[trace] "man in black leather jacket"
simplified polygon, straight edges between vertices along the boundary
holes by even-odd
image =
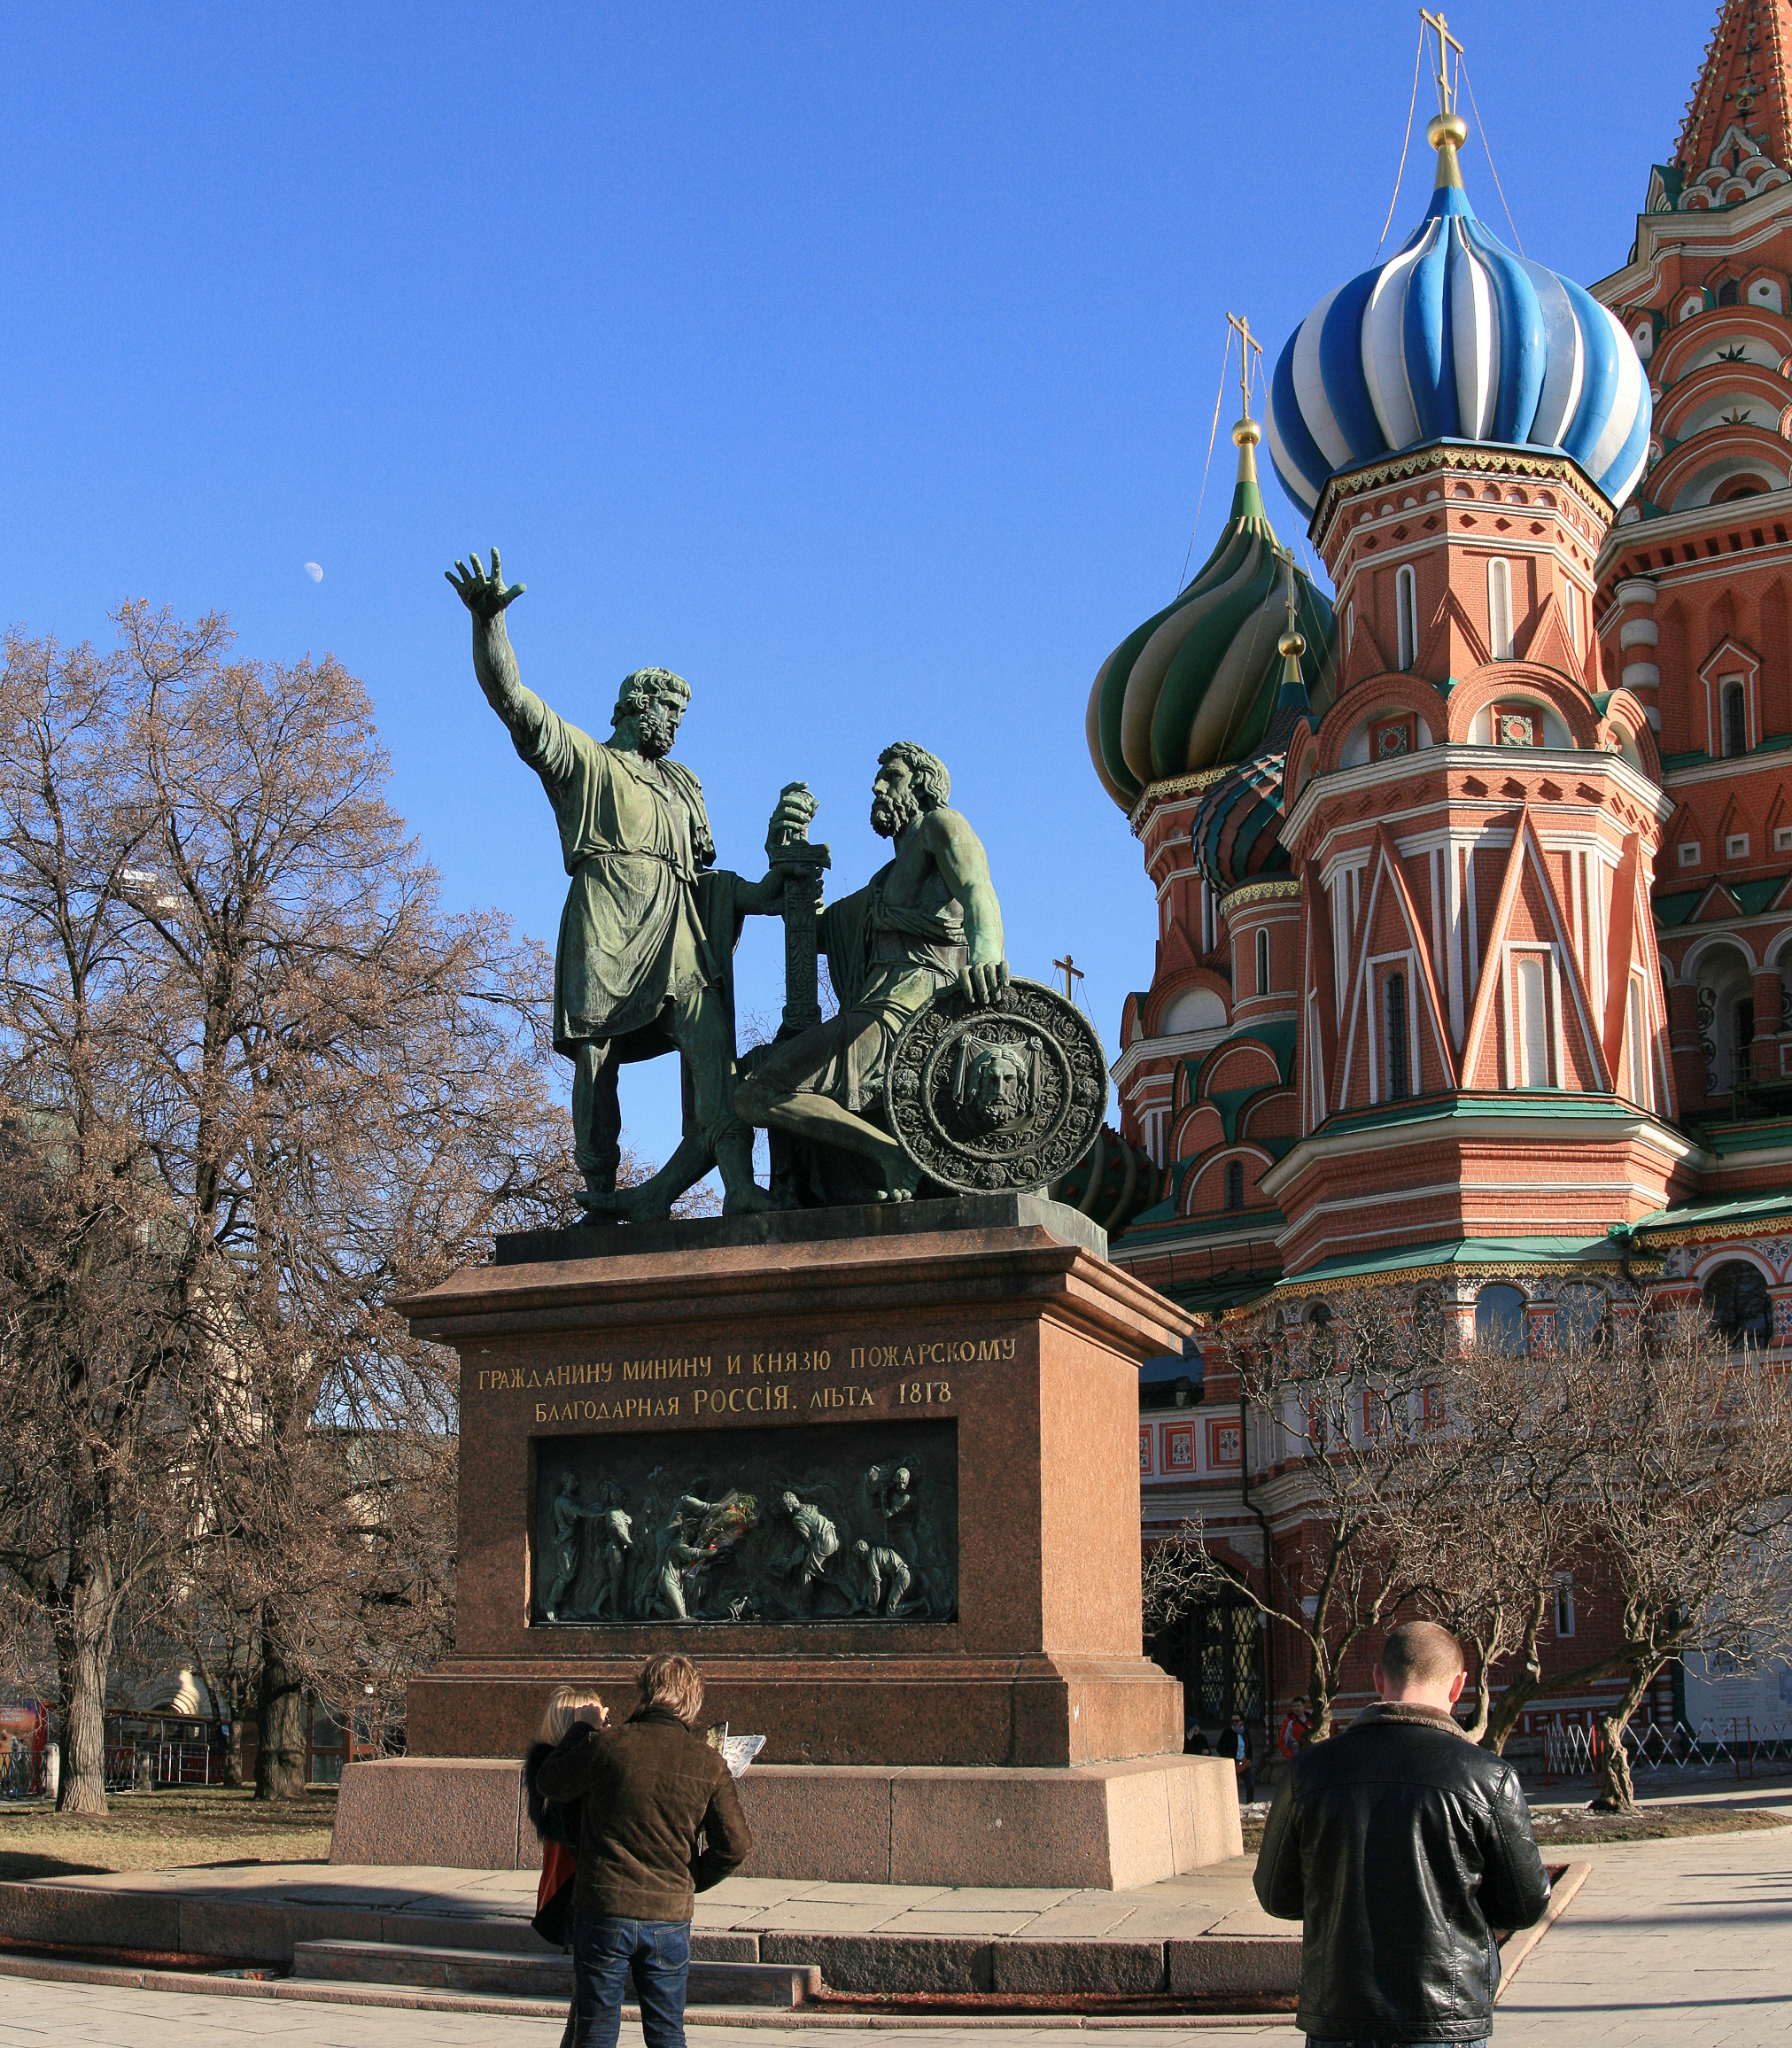
[[[1494,1932],[1529,1927],[1546,1911],[1551,1893],[1515,1772],[1498,1757],[1466,1741],[1449,1711],[1464,1685],[1463,1656],[1455,1637],[1437,1625],[1413,1621],[1391,1633],[1374,1672],[1380,1703],[1361,1712],[1345,1733],[1301,1751],[1276,1794],[1256,1870],[1255,1892],[1268,1913],[1304,1922],[1298,2019],[1314,2048],[1375,2044],[1482,2044],[1489,2037],[1500,1967]]]

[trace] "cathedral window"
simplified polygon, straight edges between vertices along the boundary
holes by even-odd
[[[1516,1354],[1524,1351],[1524,1297],[1519,1287],[1498,1282],[1481,1288],[1475,1299],[1475,1337],[1501,1351]]]
[[[1497,661],[1509,660],[1512,654],[1512,604],[1510,564],[1503,558],[1494,558],[1489,562],[1487,571],[1491,656]]]
[[[1547,955],[1540,950],[1514,951],[1511,966],[1511,1005],[1513,1036],[1513,1085],[1527,1089],[1543,1089],[1552,1085]]]
[[[1572,1639],[1576,1633],[1572,1573],[1562,1571],[1555,1576],[1555,1627],[1557,1639]]]
[[[1385,981],[1386,1096],[1391,1102],[1407,1099],[1411,1094],[1405,976],[1397,973],[1390,974]]]
[[[1398,667],[1403,672],[1409,671],[1416,663],[1417,617],[1415,570],[1409,564],[1399,569],[1396,577]]]
[[[1726,679],[1720,686],[1721,719],[1721,747],[1724,756],[1738,756],[1747,751],[1746,693],[1741,679]]]
[[[1738,302],[1739,288],[1737,281],[1733,278],[1725,280],[1718,288],[1717,303],[1719,306],[1735,306]]]
[[[1231,1212],[1242,1210],[1244,1204],[1244,1168],[1241,1160],[1235,1159],[1226,1163],[1224,1184],[1225,1208]]]
[[[1727,1338],[1734,1347],[1769,1344],[1772,1339],[1772,1306],[1765,1279],[1759,1268],[1746,1260],[1732,1260],[1719,1265],[1703,1285],[1703,1307],[1719,1333]]]
[[[1268,993],[1270,988],[1269,974],[1269,937],[1267,928],[1260,927],[1255,936],[1256,989],[1260,995]]]
[[[1578,656],[1579,651],[1580,635],[1579,614],[1579,593],[1571,582],[1564,586],[1563,608],[1567,630],[1571,644]]]

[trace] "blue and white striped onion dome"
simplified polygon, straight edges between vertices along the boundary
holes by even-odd
[[[1408,448],[1439,440],[1537,446],[1566,454],[1616,508],[1627,498],[1645,469],[1652,410],[1648,383],[1632,341],[1615,316],[1577,283],[1506,249],[1478,221],[1449,162],[1420,227],[1390,260],[1357,276],[1320,301],[1286,344],[1274,370],[1266,434],[1276,472],[1292,497],[1312,515],[1330,476]]]

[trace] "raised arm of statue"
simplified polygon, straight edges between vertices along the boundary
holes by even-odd
[[[922,827],[929,852],[962,908],[968,958],[958,977],[963,993],[980,1002],[988,1002],[1009,979],[1001,914],[983,847],[974,830],[961,814],[943,806],[927,814]]]
[[[542,700],[524,685],[504,620],[505,610],[527,589],[524,584],[504,585],[499,550],[493,547],[489,574],[483,570],[476,552],[445,575],[471,614],[472,649],[476,676],[487,700],[510,732],[519,755],[550,782],[565,772],[560,721]]]

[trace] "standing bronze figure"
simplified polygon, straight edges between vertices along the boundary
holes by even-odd
[[[752,1179],[752,1131],[735,1116],[732,954],[744,915],[784,908],[786,875],[775,870],[756,885],[714,866],[716,851],[697,776],[669,757],[691,693],[683,679],[663,669],[640,669],[624,679],[614,709],[612,738],[602,743],[565,721],[522,682],[503,615],[526,586],[505,585],[496,547],[487,573],[475,554],[446,575],[471,615],[474,669],[484,694],[508,730],[520,757],[539,774],[554,809],[570,884],[555,950],[554,1046],[574,1063],[573,1110],[576,1155],[586,1185],[580,1199],[593,1216],[645,1220],[669,1214],[671,1202],[715,1163],[722,1171],[725,1214],[766,1207],[769,1199]],[[688,1109],[684,1142],[667,1167],[644,1184],[617,1190],[621,1129],[617,1065],[675,1050],[683,1054]]]

